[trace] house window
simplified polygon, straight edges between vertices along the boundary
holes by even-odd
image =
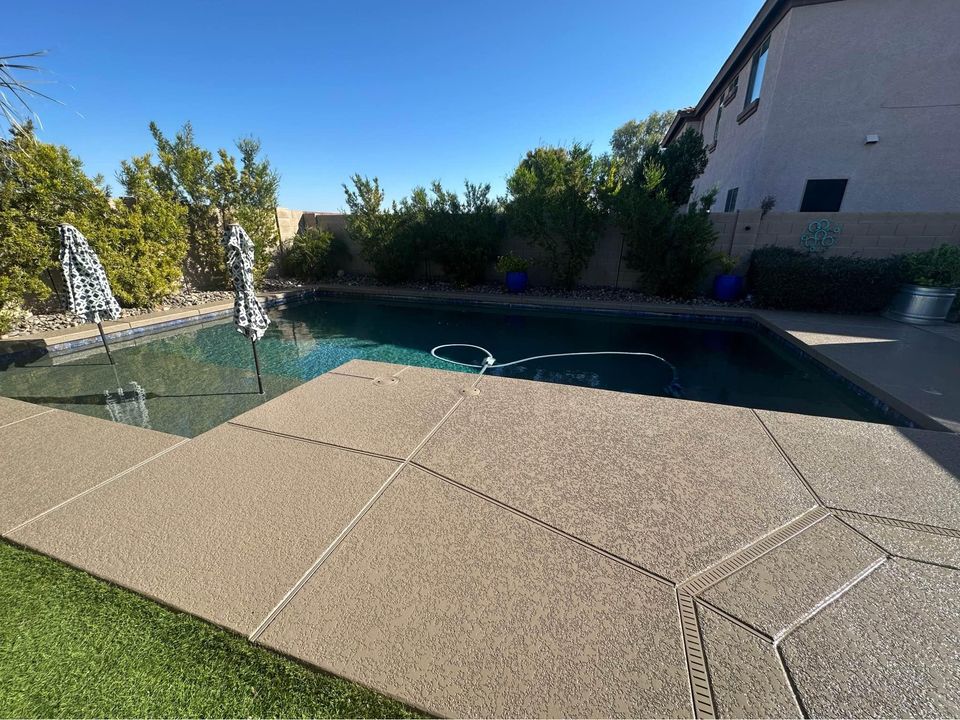
[[[747,92],[745,96],[745,107],[759,99],[762,85],[765,67],[769,49],[769,38],[767,38],[753,56],[749,82]]]
[[[807,181],[800,209],[801,212],[839,212],[841,207],[847,184],[847,179],[813,179]]]
[[[738,192],[739,188],[734,188],[729,190],[727,194],[725,203],[724,212],[731,212],[735,211],[736,207]]]
[[[718,106],[717,114],[715,124],[713,136],[713,147],[716,147],[718,141],[720,124],[723,108],[724,106],[722,101]]]

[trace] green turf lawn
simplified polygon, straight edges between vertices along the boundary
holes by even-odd
[[[414,715],[407,707],[345,680],[311,670],[254,645],[243,638],[100,581],[50,559],[0,541],[0,717],[189,717],[287,717],[318,716],[349,717],[410,717]]]

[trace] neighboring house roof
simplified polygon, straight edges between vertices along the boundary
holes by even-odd
[[[664,137],[663,146],[672,141],[685,120],[701,116],[713,103],[716,97],[729,83],[755,49],[788,12],[795,7],[841,1],[839,0],[766,0],[761,8],[697,104],[690,111],[686,109],[679,112]]]

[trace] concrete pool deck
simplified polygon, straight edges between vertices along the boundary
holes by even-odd
[[[928,431],[361,361],[352,361],[190,441],[0,398],[0,454],[3,537],[249,637],[252,641],[384,692],[435,714],[461,716],[958,716],[960,703],[960,435]]]

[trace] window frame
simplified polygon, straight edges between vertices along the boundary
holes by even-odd
[[[727,213],[736,211],[736,206],[738,198],[739,186],[729,189],[725,199],[724,212]]]
[[[849,178],[807,178],[804,185],[804,189],[801,197],[800,212],[823,213],[838,212],[842,212],[842,205],[846,195],[846,191],[849,186]],[[835,210],[815,209],[803,209],[807,200],[807,195],[810,189],[810,183],[816,183],[819,182],[843,183],[839,198],[839,203]]]
[[[749,79],[744,97],[744,109],[747,109],[752,103],[759,102],[763,83],[763,77],[759,72],[760,58],[765,55],[768,55],[770,46],[771,36],[768,35],[753,54],[751,61],[751,65]],[[756,87],[758,75],[759,75],[760,88]],[[764,60],[764,71],[765,73],[766,60]]]

